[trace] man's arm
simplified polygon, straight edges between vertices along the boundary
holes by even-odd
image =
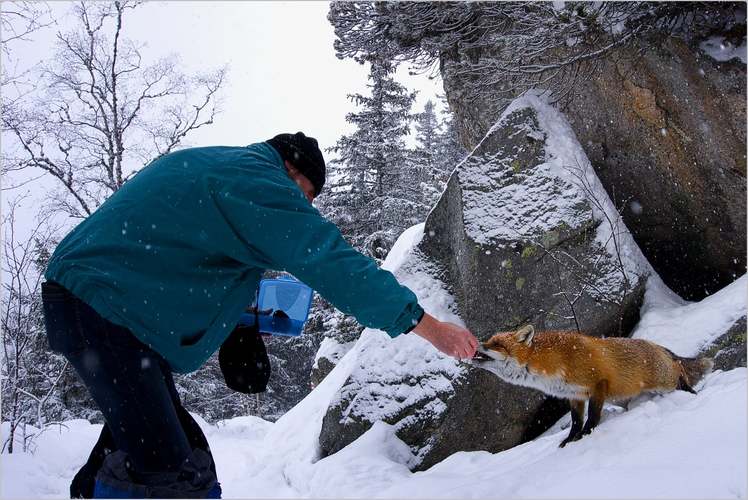
[[[321,216],[284,172],[272,172],[266,177],[256,178],[250,182],[235,182],[214,198],[237,235],[247,244],[260,265],[272,269],[286,270],[316,290],[343,312],[353,315],[363,325],[383,330],[393,337],[411,329],[446,354],[460,358],[472,357],[477,346],[476,338],[463,328],[439,321],[424,313],[412,291],[398,283],[391,273],[378,267],[374,261],[353,249],[343,238],[336,226]]]

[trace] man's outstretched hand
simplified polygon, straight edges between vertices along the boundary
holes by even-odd
[[[479,343],[476,337],[468,330],[448,322],[442,322],[438,320],[426,313],[418,324],[412,331],[427,340],[435,347],[442,352],[458,359],[471,359],[475,354]]]

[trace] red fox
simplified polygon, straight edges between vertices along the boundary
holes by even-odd
[[[695,393],[692,387],[713,368],[713,361],[708,358],[693,359],[680,357],[663,347],[645,340],[625,338],[596,338],[569,331],[557,331],[535,332],[532,325],[527,325],[515,332],[502,332],[495,335],[482,345],[470,363],[490,371],[509,383],[534,388],[549,395],[570,400],[572,424],[569,436],[560,443],[560,448],[590,433],[599,422],[604,400],[623,401],[628,400],[644,392],[669,392],[677,389]],[[589,401],[587,420],[582,427],[585,405],[585,401]]]

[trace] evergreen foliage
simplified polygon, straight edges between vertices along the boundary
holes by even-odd
[[[335,49],[338,57],[360,60],[375,47],[378,53],[387,54],[395,61],[410,61],[417,70],[452,74],[466,84],[460,100],[467,102],[484,102],[496,116],[510,100],[529,88],[544,88],[551,99],[562,100],[572,92],[579,81],[594,73],[600,60],[620,47],[635,41],[656,44],[662,36],[677,36],[689,40],[701,38],[715,32],[726,32],[736,25],[742,26],[735,38],[738,46],[745,35],[745,5],[738,2],[592,2],[577,1],[556,2],[333,2],[328,17],[336,32]]]
[[[416,96],[394,79],[395,67],[389,59],[376,55],[369,55],[366,61],[370,64],[369,83],[370,95],[353,94],[348,97],[358,110],[347,115],[346,120],[357,128],[350,134],[342,136],[329,151],[337,154],[336,158],[330,161],[330,187],[318,202],[321,211],[338,226],[345,237],[357,248],[378,259],[382,259],[402,230],[422,220],[428,208],[422,201],[419,176],[413,174],[413,154],[406,148],[404,138],[410,132],[411,108]]]
[[[416,138],[417,146],[413,153],[416,159],[415,169],[419,174],[423,196],[423,202],[431,208],[437,201],[446,186],[447,181],[454,168],[465,156],[466,152],[459,142],[452,115],[448,110],[443,113],[443,119],[438,116],[435,103],[430,100],[424,105],[424,111],[416,116],[415,126],[417,133]],[[446,103],[443,108],[447,108]]]
[[[468,153],[461,143],[459,137],[453,114],[448,111],[444,113],[444,117],[441,122],[441,134],[437,145],[440,170],[439,169],[440,180],[446,182],[454,167],[462,161]],[[447,108],[446,102],[444,107]]]

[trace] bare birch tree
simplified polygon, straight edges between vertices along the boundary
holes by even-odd
[[[19,431],[25,452],[35,436],[55,420],[54,413],[51,409],[59,382],[65,371],[67,364],[62,357],[53,354],[47,350],[40,293],[44,257],[52,244],[56,230],[43,219],[36,220],[27,236],[20,236],[17,216],[19,207],[24,198],[20,197],[7,204],[3,220],[2,295],[0,299],[0,325],[2,329],[2,358],[0,375],[2,379],[2,421],[9,423],[9,433],[1,449],[12,454]],[[34,432],[27,432],[27,425],[34,425]]]
[[[145,64],[140,46],[122,35],[129,11],[138,7],[139,2],[117,0],[113,2],[79,2],[72,11],[77,25],[71,30],[58,32],[55,56],[41,70],[38,78],[41,91],[12,104],[2,116],[2,127],[16,140],[4,158],[4,171],[35,168],[56,179],[63,193],[55,197],[53,207],[75,217],[86,217],[143,165],[175,149],[192,132],[212,123],[217,112],[218,92],[224,81],[225,67],[193,78],[184,74],[176,57],[164,57],[152,64]]]
[[[18,60],[12,56],[12,48],[21,42],[28,42],[32,34],[43,28],[51,26],[54,22],[51,16],[49,8],[46,2],[30,1],[17,1],[15,2],[4,2],[0,7],[0,51],[3,57],[2,72],[0,76],[0,85],[5,87],[19,83],[20,78],[26,73],[28,69],[18,69]],[[7,92],[3,92],[3,100],[8,98]]]

